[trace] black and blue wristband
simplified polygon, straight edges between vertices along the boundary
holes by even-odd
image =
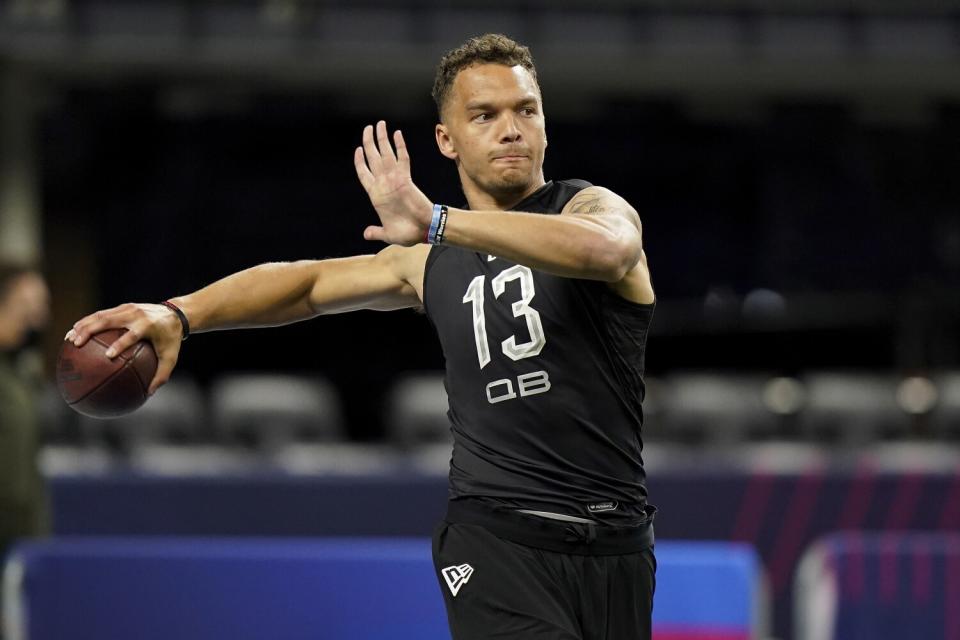
[[[430,226],[426,235],[426,243],[433,245],[442,243],[448,212],[448,206],[434,203],[433,210],[433,215]]]

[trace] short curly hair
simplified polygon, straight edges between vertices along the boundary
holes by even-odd
[[[432,93],[441,120],[444,105],[449,97],[455,78],[460,71],[476,64],[490,63],[501,64],[512,67],[519,65],[528,70],[539,87],[533,59],[528,47],[520,44],[505,35],[491,33],[469,39],[460,46],[450,51],[443,56],[437,68]]]

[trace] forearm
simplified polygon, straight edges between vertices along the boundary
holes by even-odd
[[[443,237],[443,243],[504,258],[540,270],[562,276],[609,281],[617,281],[637,261],[627,255],[632,253],[630,229],[604,226],[582,217],[494,211],[470,211],[450,208]]]
[[[192,333],[234,328],[275,326],[287,324],[312,317],[316,314],[309,302],[309,295],[316,279],[319,261],[298,261],[287,263],[267,263],[238,272],[217,281],[191,294],[170,299],[187,315]]]

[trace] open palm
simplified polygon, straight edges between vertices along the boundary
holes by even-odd
[[[399,130],[394,132],[395,153],[388,137],[386,123],[382,120],[376,124],[376,141],[374,137],[374,127],[369,125],[363,129],[362,145],[355,150],[354,161],[358,177],[366,191],[379,217],[382,226],[368,226],[364,232],[364,239],[409,246],[423,242],[432,217],[432,202],[412,183],[409,156],[402,134]]]

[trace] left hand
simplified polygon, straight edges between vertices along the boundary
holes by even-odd
[[[409,157],[403,137],[399,130],[394,132],[395,153],[388,137],[386,123],[380,120],[376,126],[376,143],[374,139],[374,127],[369,125],[364,128],[361,147],[355,149],[354,162],[358,177],[377,212],[382,226],[368,226],[363,233],[366,240],[378,240],[392,244],[407,246],[423,243],[433,215],[433,203],[412,183]]]

